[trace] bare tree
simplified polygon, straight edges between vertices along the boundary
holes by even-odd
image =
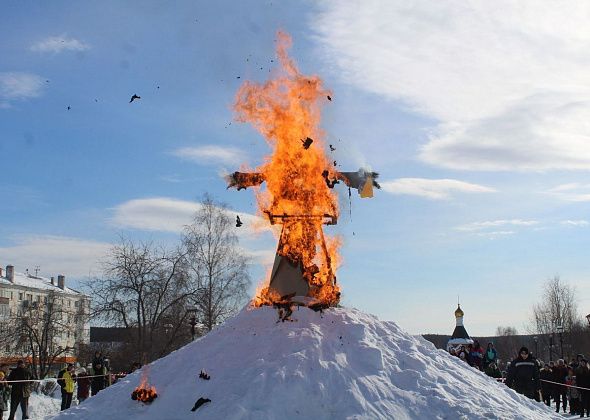
[[[496,334],[495,345],[497,349],[501,349],[504,354],[501,355],[502,359],[511,360],[517,355],[519,349],[522,345],[522,338],[518,336],[518,332],[516,328],[512,326],[498,326],[496,330]]]
[[[234,226],[225,205],[215,203],[210,196],[205,195],[201,207],[194,216],[193,223],[185,227],[182,238],[183,247],[186,251],[187,265],[187,272],[192,281],[196,285],[198,293],[193,301],[205,327],[209,331],[216,325],[235,313],[245,302],[247,298],[247,290],[250,284],[250,280],[247,269],[248,260],[243,250],[239,248]]]
[[[0,327],[0,341],[7,343],[14,343],[12,351],[24,353],[31,358],[31,369],[34,377],[42,379],[47,375],[58,358],[73,352],[75,348],[58,346],[60,336],[64,338],[75,334],[76,330],[75,318],[77,314],[73,308],[67,308],[64,304],[63,297],[58,293],[52,291],[41,301],[27,302],[21,308],[9,317]]]
[[[532,322],[535,333],[539,335],[542,345],[549,349],[549,357],[552,359],[555,355],[559,355],[557,348],[560,340],[571,345],[572,341],[572,334],[580,323],[580,316],[578,310],[575,289],[566,283],[562,282],[558,275],[546,281],[540,303],[533,306]]]
[[[196,295],[196,290],[183,270],[186,255],[179,251],[169,251],[155,247],[152,243],[134,242],[121,237],[120,243],[112,247],[109,254],[103,264],[103,278],[94,280],[88,284],[93,300],[94,314],[107,323],[129,329],[136,357],[145,362],[161,356],[184,343],[188,327],[188,315],[187,311],[189,302]]]

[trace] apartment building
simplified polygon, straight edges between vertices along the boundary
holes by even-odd
[[[51,329],[51,351],[60,347],[66,350],[60,358],[56,359],[57,363],[73,362],[80,346],[89,343],[90,335],[89,317],[90,311],[90,297],[78,291],[66,286],[66,279],[64,275],[48,278],[30,274],[28,270],[24,273],[16,272],[14,266],[8,264],[5,269],[0,267],[0,324],[8,322],[13,325],[17,325],[21,322],[31,322],[27,317],[31,318],[35,316],[39,319],[38,324],[43,324],[43,316],[47,316],[48,311],[52,311],[57,327]],[[19,358],[27,356],[30,351],[24,339],[19,340],[8,340],[0,344],[0,358],[5,359]]]

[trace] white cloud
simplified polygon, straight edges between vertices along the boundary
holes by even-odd
[[[111,221],[117,227],[141,230],[180,233],[185,225],[190,224],[195,214],[200,208],[201,204],[197,202],[174,199],[166,197],[156,197],[130,200],[121,204],[114,208],[114,214]],[[260,231],[268,230],[268,222],[257,216],[241,212],[227,211],[233,220],[238,213],[244,225],[235,232],[240,236],[253,234]]]
[[[39,76],[35,74],[22,72],[0,72],[0,106],[4,108],[9,107],[10,101],[28,99],[40,96],[43,85],[43,79]]]
[[[428,142],[420,151],[420,158],[432,164],[453,169],[486,170],[507,170],[590,169],[590,61],[586,58],[590,47],[589,2],[573,0],[565,8],[560,2],[533,0],[523,2],[478,0],[467,2],[457,0],[448,2],[385,0],[357,0],[345,2],[323,2],[320,13],[315,15],[313,25],[328,61],[337,65],[343,78],[361,89],[403,102],[413,109],[439,121]]]
[[[412,178],[401,178],[390,181],[385,181],[380,183],[384,191],[394,194],[401,194],[414,195],[432,199],[449,199],[453,193],[473,193],[496,192],[493,188],[483,186],[452,179],[434,179]]]
[[[577,202],[585,202],[590,201],[590,184],[570,183],[566,184],[559,185],[547,191],[547,193],[561,199],[566,201]]]
[[[205,146],[180,148],[171,152],[171,154],[180,158],[196,162],[200,164],[217,164],[219,163],[231,165],[239,165],[245,162],[245,153],[237,148],[229,147],[224,147],[213,145],[203,145]]]
[[[63,51],[83,51],[89,49],[89,45],[79,40],[73,38],[69,38],[64,34],[59,36],[54,36],[48,37],[32,45],[30,49],[37,52],[46,52],[59,53]]]
[[[496,239],[502,237],[510,236],[515,234],[517,232],[513,231],[492,231],[488,232],[480,232],[476,235],[483,237],[485,237],[489,239]]]
[[[86,277],[90,274],[94,275],[99,268],[98,263],[106,254],[112,244],[70,237],[46,235],[19,235],[14,238],[14,245],[0,247],[1,264],[4,266],[10,264],[14,265],[17,271],[23,272],[28,268],[32,273],[36,265],[40,266],[40,275],[49,276],[60,274],[77,278]]]
[[[164,197],[157,197],[132,200],[125,202],[114,208],[114,214],[111,221],[117,227],[136,230],[180,233],[186,225],[190,224],[195,214],[200,208],[201,204],[197,202],[180,200]],[[270,240],[270,235],[260,235],[271,231],[272,229],[267,220],[251,214],[232,211],[227,212],[233,221],[239,215],[243,225],[235,230],[244,251],[255,262],[266,265],[271,264],[274,256],[274,239]]]
[[[535,220],[529,220],[514,219],[510,220],[495,220],[491,221],[475,222],[463,225],[456,227],[456,230],[473,232],[474,231],[480,231],[492,228],[496,228],[504,226],[515,226],[528,227],[533,226],[538,224],[539,222]],[[515,232],[509,231],[513,234]]]
[[[566,220],[559,222],[563,225],[571,226],[576,227],[585,227],[589,225],[590,225],[590,221],[589,223],[587,220]]]

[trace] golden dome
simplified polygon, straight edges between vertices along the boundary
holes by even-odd
[[[456,312],[454,313],[456,318],[463,317],[464,315],[464,313],[460,307],[460,304],[458,304],[458,308],[454,311]]]

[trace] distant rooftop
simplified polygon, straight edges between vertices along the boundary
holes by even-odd
[[[35,289],[47,291],[54,291],[60,293],[83,295],[83,293],[65,286],[63,290],[58,287],[57,280],[55,278],[55,284],[51,284],[51,279],[39,276],[28,275],[24,273],[14,272],[14,280],[12,283],[8,280],[6,272],[2,269],[2,276],[0,276],[0,286],[6,286],[15,285]]]

